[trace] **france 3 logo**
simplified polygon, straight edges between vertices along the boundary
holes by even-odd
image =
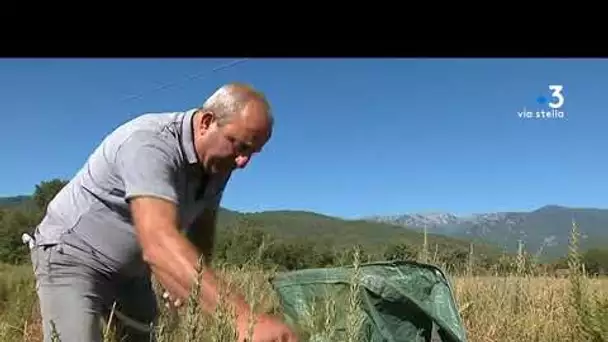
[[[536,98],[536,102],[539,107],[532,110],[525,107],[520,111],[517,112],[518,117],[522,119],[563,119],[566,117],[566,113],[563,109],[565,102],[564,85],[548,85],[549,96],[541,95]]]

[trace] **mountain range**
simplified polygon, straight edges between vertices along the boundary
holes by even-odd
[[[344,250],[351,249],[355,244],[377,250],[387,247],[398,245],[411,246],[415,248],[423,247],[425,240],[429,247],[449,254],[458,255],[467,254],[470,246],[470,241],[436,234],[427,234],[426,238],[421,232],[408,229],[396,224],[370,221],[362,219],[345,219],[307,211],[289,210],[280,210],[251,213],[240,212],[224,208],[220,209],[218,216],[218,230],[219,236],[233,227],[250,227],[269,234],[283,242],[298,244],[305,243],[316,246],[322,249],[326,248]],[[25,209],[34,207],[32,203],[32,198],[27,196],[16,198],[0,198],[0,210],[15,208]],[[484,244],[476,244],[475,249],[478,254],[488,256],[500,254],[500,250],[495,247]],[[2,215],[0,215],[0,233],[2,233]]]
[[[490,245],[508,252],[516,252],[521,241],[526,252],[537,254],[544,259],[552,259],[566,255],[574,221],[580,233],[580,246],[584,249],[592,247],[608,247],[608,209],[590,208],[575,208],[556,205],[548,205],[529,212],[493,212],[461,216],[450,213],[416,213],[388,216],[375,216],[354,220],[348,220],[315,213],[299,211],[273,211],[250,214],[240,213],[224,209],[219,220],[226,224],[231,224],[235,219],[244,217],[267,231],[297,239],[313,236],[337,243],[350,243],[371,242],[378,244],[397,238],[402,238],[415,243],[421,242],[421,233],[425,228],[433,240],[465,247],[470,240],[485,246]],[[28,202],[30,196],[0,197],[0,206],[13,206]]]
[[[366,218],[367,220],[394,224],[419,231],[426,228],[426,232],[460,238],[464,238],[481,241],[495,245],[512,252],[517,250],[521,241],[526,251],[547,257],[562,256],[567,252],[572,229],[575,223],[580,235],[580,244],[582,248],[608,246],[608,209],[590,208],[577,208],[554,205],[547,205],[532,211],[524,212],[498,212],[482,213],[465,216],[461,216],[450,213],[417,213],[387,216],[375,216]]]

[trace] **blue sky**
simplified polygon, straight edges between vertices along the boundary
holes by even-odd
[[[236,172],[225,194],[223,205],[236,210],[251,211],[282,209],[310,210],[345,217],[413,212],[444,211],[459,213],[512,210],[531,210],[547,204],[606,208],[608,190],[606,158],[608,111],[604,96],[608,74],[608,61],[597,60],[455,59],[309,59],[252,59],[215,73],[210,70],[233,61],[216,59],[34,60],[0,60],[0,112],[2,116],[0,196],[31,193],[39,181],[56,177],[69,178],[76,172],[103,137],[117,125],[146,111],[182,111],[198,105],[221,84],[233,81],[249,82],[265,92],[274,106],[276,130],[265,151],[244,170]],[[563,84],[565,119],[521,119],[517,115],[518,110],[547,108],[535,101],[540,95],[550,99],[549,84]]]

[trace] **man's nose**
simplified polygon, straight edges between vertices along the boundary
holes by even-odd
[[[250,156],[238,156],[236,159],[236,164],[237,168],[242,168],[246,167],[246,166],[250,160]]]

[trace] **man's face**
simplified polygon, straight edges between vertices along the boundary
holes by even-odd
[[[255,153],[259,153],[270,137],[271,133],[270,123],[259,106],[252,104],[247,106],[241,115],[236,115],[226,124],[219,127],[214,119],[214,113],[203,113],[200,123],[203,128],[199,141],[196,145],[199,156],[204,168],[210,173],[222,173],[229,172],[237,168],[245,168]]]

